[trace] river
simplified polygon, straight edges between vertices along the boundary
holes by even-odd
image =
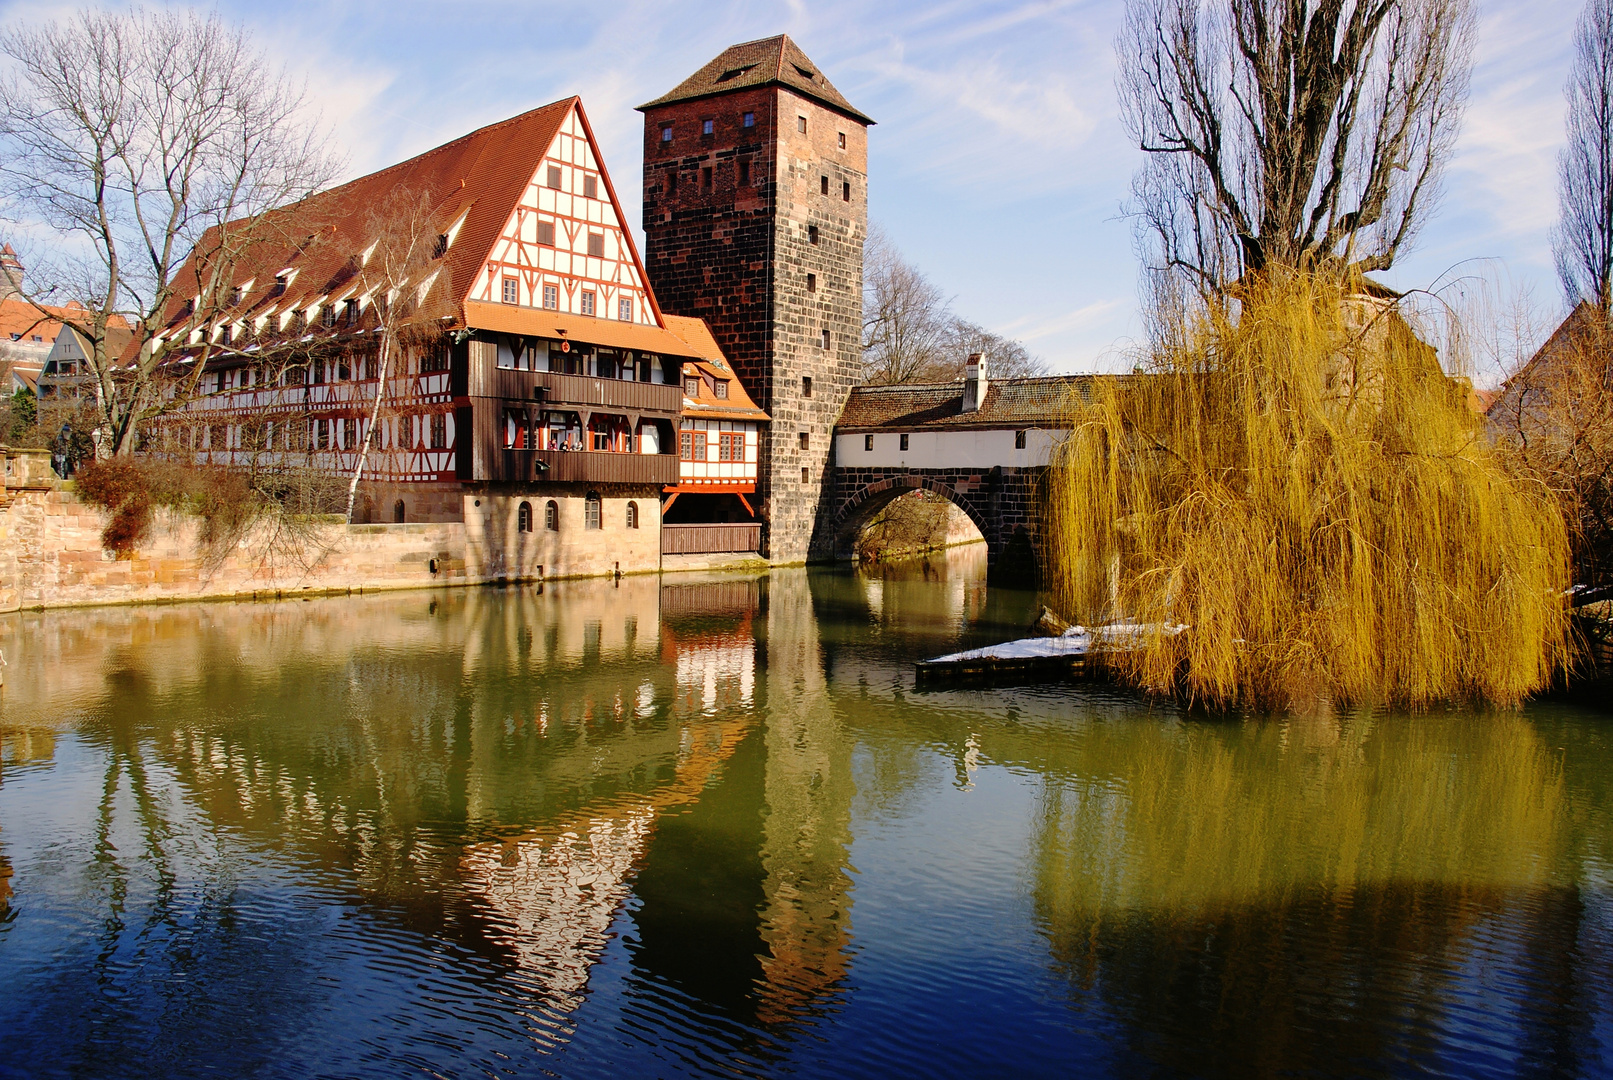
[[[393,594],[286,601],[23,613],[0,622],[0,1076],[719,1076],[1598,1076],[1613,1070],[1613,728],[1605,715],[1551,702],[1516,711],[1209,718],[1094,684],[914,693],[913,660],[1018,635],[1037,605],[1033,594],[987,588],[980,547],[901,566]]]

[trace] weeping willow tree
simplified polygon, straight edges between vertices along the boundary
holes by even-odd
[[[1562,595],[1570,577],[1565,523],[1547,491],[1509,475],[1466,404],[1464,387],[1448,378],[1396,304],[1314,274],[1272,274],[1234,303],[1205,305],[1178,332],[1160,337],[1143,376],[1098,384],[1090,401],[1076,404],[1071,435],[1055,454],[1049,480],[1048,580],[1065,610],[1084,622],[1130,621],[1141,625],[1133,645],[1112,658],[1120,673],[1138,685],[1215,705],[1279,706],[1299,695],[1416,705],[1444,699],[1514,703],[1545,685],[1567,660],[1568,626]]]

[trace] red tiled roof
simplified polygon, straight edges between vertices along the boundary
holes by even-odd
[[[664,315],[668,329],[687,342],[699,360],[683,364],[684,375],[703,374],[700,389],[695,397],[688,396],[686,386],[683,407],[685,416],[719,419],[767,422],[770,417],[755,404],[734,371],[728,364],[705,322],[698,318]],[[727,398],[716,398],[713,387],[716,380],[728,381]]]
[[[1125,376],[1080,375],[988,380],[987,396],[979,411],[962,412],[963,383],[858,387],[853,389],[837,426],[838,431],[849,432],[889,429],[951,429],[1066,426],[1074,397],[1089,400],[1095,378],[1120,379]]]
[[[737,90],[772,85],[782,85],[867,125],[876,123],[850,104],[803,52],[786,34],[730,46],[670,92],[638,107],[641,112],[666,104],[703,98]]]
[[[236,268],[235,283],[250,286],[237,309],[242,315],[304,308],[322,296],[331,304],[357,291],[357,256],[375,240],[369,231],[370,213],[398,191],[419,194],[431,208],[436,226],[444,233],[463,219],[438,267],[447,280],[435,286],[432,294],[445,299],[444,315],[463,322],[463,302],[490,250],[573,106],[581,113],[581,100],[573,96],[477,130],[420,155],[275,211],[264,219],[285,236],[285,242],[263,242]],[[271,296],[276,273],[287,268],[296,272],[283,297]],[[167,315],[169,326],[180,321],[185,299],[178,296]],[[196,282],[196,269],[188,262],[178,280]]]

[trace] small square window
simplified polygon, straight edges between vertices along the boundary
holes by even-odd
[[[1014,444],[1016,449],[1026,449],[1026,431],[1022,430],[1015,431],[1015,442]]]
[[[900,450],[906,452],[909,448],[909,440],[910,436],[906,433],[902,433],[900,436]]]
[[[715,380],[713,386],[715,397],[721,399],[728,398],[729,380]]]
[[[583,193],[585,197],[592,199],[598,198],[598,177],[591,175],[584,177],[583,184]]]
[[[802,377],[802,389],[801,393],[803,398],[810,398],[812,395],[812,379],[809,375]]]
[[[825,196],[829,194],[829,178],[826,176],[820,176],[820,194]]]
[[[849,202],[851,198],[851,183],[848,181],[842,183],[842,195],[843,201]]]
[[[558,310],[558,290],[557,286],[551,285],[545,285],[542,292],[543,300],[543,308],[551,310]]]
[[[580,305],[581,309],[580,313],[587,316],[592,316],[595,314],[596,294],[592,291],[583,291],[581,294]]]
[[[809,433],[804,431],[798,433],[799,448],[804,451],[810,449],[810,437]]]
[[[801,481],[804,485],[810,483],[810,475],[809,468],[804,465],[801,469]]]
[[[844,132],[840,132],[838,135],[838,148],[844,150],[847,145],[846,136]]]
[[[819,245],[819,228],[815,225],[809,225],[808,230],[808,240],[811,245]]]
[[[807,129],[807,118],[804,116],[798,116],[797,127],[799,133],[806,133]]]
[[[559,190],[561,186],[561,169],[557,166],[550,165],[547,170],[547,186],[552,189]]]
[[[821,346],[826,350],[831,348],[832,340],[831,331],[824,328],[821,332]]]
[[[604,255],[604,237],[602,233],[595,232],[591,232],[588,237],[587,244],[587,252],[590,257],[602,258]]]
[[[701,380],[697,377],[690,377],[684,379],[684,388],[685,396],[691,398],[698,398]]]
[[[631,298],[621,298],[618,303],[618,316],[619,320],[629,322],[633,321],[633,302]]]
[[[502,282],[502,301],[507,304],[517,304],[519,298],[518,279],[507,275]]]
[[[742,126],[745,128],[751,128],[755,126],[755,116],[754,112],[744,112],[742,119]]]
[[[702,121],[702,136],[711,136],[714,132],[714,121],[710,119],[706,119]]]
[[[673,129],[671,125],[665,125],[661,127],[660,140],[663,144],[671,144],[673,136]]]
[[[815,293],[817,285],[817,279],[815,273],[808,273],[806,276],[806,288],[809,293]]]
[[[874,445],[874,436],[870,434],[865,435],[864,446],[865,452],[872,452]]]
[[[541,245],[553,247],[555,243],[555,224],[551,221],[539,221],[537,225],[537,242]]]

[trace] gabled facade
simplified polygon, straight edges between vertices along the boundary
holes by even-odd
[[[278,212],[272,222],[293,243],[263,243],[237,267],[225,317],[199,326],[180,297],[169,317],[176,375],[206,350],[203,379],[148,435],[149,447],[201,463],[295,465],[330,474],[351,475],[367,434],[373,434],[355,520],[380,522],[463,521],[489,552],[487,562],[514,577],[653,569],[658,563],[660,489],[678,483],[677,429],[682,402],[680,369],[700,351],[665,326],[578,98],[530,111]],[[379,286],[368,261],[388,224],[376,212],[403,194],[402,205],[426,205],[435,237],[406,279]],[[385,311],[397,303],[415,305],[408,335],[395,337],[400,361],[383,374],[378,361]],[[179,280],[204,280],[206,267],[188,267]],[[374,433],[367,431],[379,393],[382,413]]]

